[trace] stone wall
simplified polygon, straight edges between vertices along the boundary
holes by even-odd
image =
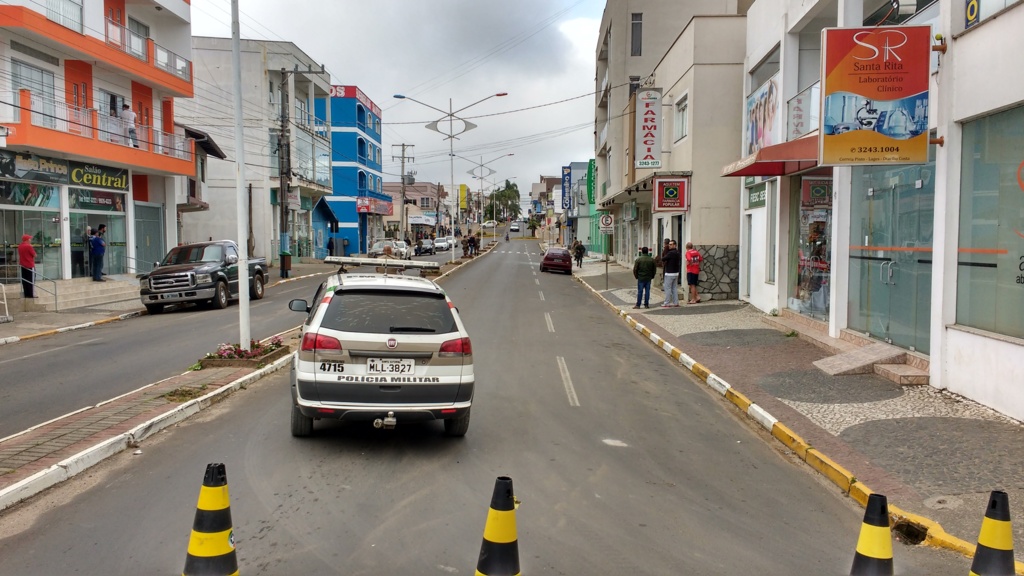
[[[740,254],[738,245],[696,245],[693,247],[700,252],[704,259],[699,279],[698,291],[702,300],[712,300],[739,299],[739,278]],[[680,293],[685,295],[685,272],[680,285]]]

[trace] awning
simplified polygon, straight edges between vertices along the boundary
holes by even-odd
[[[722,171],[722,177],[763,176],[780,176],[800,172],[814,168],[818,165],[818,136],[815,134],[780,144],[764,147],[754,154],[724,167]]]

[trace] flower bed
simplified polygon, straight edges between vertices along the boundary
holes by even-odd
[[[225,367],[247,367],[258,368],[263,366],[290,354],[291,350],[289,346],[284,345],[280,337],[276,336],[267,342],[251,341],[249,350],[245,350],[240,344],[220,344],[216,352],[210,353],[199,361],[202,368]]]

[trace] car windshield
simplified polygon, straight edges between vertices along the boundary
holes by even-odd
[[[320,326],[325,328],[348,332],[381,334],[406,333],[428,333],[445,334],[459,331],[453,315],[443,294],[421,292],[382,290],[338,290],[330,301]]]
[[[167,254],[162,262],[162,265],[167,265],[206,262],[221,262],[223,255],[222,245],[212,244],[210,245],[202,245],[182,246],[174,248]]]

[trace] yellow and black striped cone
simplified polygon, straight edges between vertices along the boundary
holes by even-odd
[[[1001,491],[993,491],[982,523],[977,546],[969,575],[974,576],[1011,576],[1015,574],[1015,567],[1013,549],[1013,537],[1007,492]]]
[[[515,511],[516,505],[511,478],[502,476],[496,479],[495,485],[484,531],[482,544],[475,574],[479,576],[518,576],[520,571]]]
[[[851,571],[851,576],[890,576],[894,575],[892,541],[886,496],[878,494],[870,494],[868,500]]]
[[[183,576],[238,576],[238,567],[235,549],[225,465],[220,463],[208,464],[198,500],[197,508],[188,548]]]

